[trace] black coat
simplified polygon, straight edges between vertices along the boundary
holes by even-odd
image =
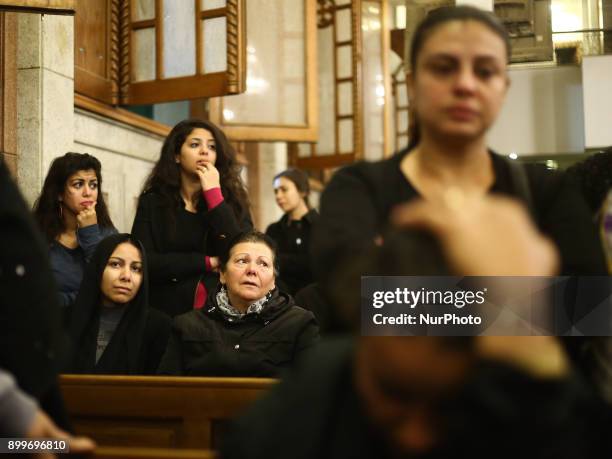
[[[270,224],[266,230],[266,234],[272,238],[277,244],[277,256],[280,273],[277,279],[283,290],[294,295],[302,288],[314,282],[314,278],[311,267],[310,255],[311,233],[319,218],[317,210],[311,209],[300,221],[290,221],[287,213],[277,222]]]
[[[337,275],[363,257],[372,249],[376,237],[385,232],[391,211],[394,206],[419,198],[419,194],[406,179],[400,169],[400,162],[409,151],[404,150],[385,160],[374,162],[361,162],[345,167],[335,174],[322,195],[320,209],[321,217],[313,236],[312,249],[316,277],[328,288],[333,287]],[[600,242],[588,208],[578,188],[571,178],[561,173],[550,171],[538,164],[525,164],[524,168],[528,191],[531,195],[532,213],[540,230],[551,238],[560,251],[562,267],[561,272],[565,275],[606,275],[607,271]],[[495,182],[489,191],[511,196],[525,201],[525,192],[507,160],[491,152],[495,177]],[[417,265],[423,260],[414,260]]]
[[[69,427],[57,383],[57,372],[61,365],[62,354],[67,348],[68,340],[62,330],[59,306],[57,300],[56,287],[51,271],[46,242],[33,219],[26,204],[3,161],[0,153],[0,366],[14,375],[21,389],[38,398],[43,408],[57,424],[66,429]]]
[[[192,309],[197,285],[202,279],[208,291],[214,290],[218,281],[218,274],[205,270],[205,256],[218,256],[222,251],[226,242],[239,233],[253,227],[248,212],[244,212],[243,218],[239,221],[227,202],[223,201],[211,211],[207,211],[205,201],[201,198],[197,213],[202,220],[202,227],[207,228],[201,236],[200,243],[188,252],[177,250],[176,221],[180,208],[168,207],[159,193],[151,191],[141,195],[131,233],[142,242],[145,248],[149,262],[151,285],[151,305],[172,317]]]
[[[612,455],[612,443],[608,432],[612,416],[609,407],[591,393],[578,377],[572,375],[560,380],[535,379],[505,364],[484,361],[471,372],[463,388],[439,408],[449,427],[446,437],[447,445],[431,455],[417,456],[432,459],[468,457],[473,458],[509,458],[527,457],[541,459],[598,459]],[[295,373],[275,387],[234,424],[221,449],[223,459],[312,459],[387,458],[404,456],[391,454],[384,436],[369,418],[354,382],[354,348],[351,342],[341,340],[320,344]]]
[[[312,313],[296,306],[290,296],[276,290],[269,303],[260,314],[248,314],[240,319],[228,317],[221,312],[216,303],[216,291],[209,295],[205,308],[191,311],[175,318],[173,322],[171,338],[159,369],[159,374],[172,375],[208,376],[278,377],[282,371],[289,368],[318,341],[318,325]]]
[[[117,234],[108,237],[99,243],[85,272],[79,293],[70,313],[70,331],[75,347],[73,362],[66,372],[92,374],[115,374],[140,375],[155,374],[169,338],[171,323],[170,318],[158,311],[148,307],[148,279],[146,257],[142,254],[142,279],[139,291],[126,308],[108,344],[97,363],[95,359],[99,326],[101,299],[100,285],[103,273],[111,254],[119,244],[133,239],[127,234]],[[144,252],[141,245],[135,241],[140,247],[140,251]]]

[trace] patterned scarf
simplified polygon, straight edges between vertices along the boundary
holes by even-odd
[[[242,318],[249,314],[260,314],[266,306],[270,299],[271,299],[273,290],[270,291],[263,297],[250,304],[245,313],[242,313],[230,304],[226,286],[223,284],[216,295],[217,304],[222,313],[227,316],[235,318]]]

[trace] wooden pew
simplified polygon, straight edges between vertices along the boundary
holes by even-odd
[[[205,450],[181,449],[145,448],[121,447],[102,447],[96,449],[93,454],[86,456],[90,459],[217,459],[218,455],[211,451]]]
[[[161,448],[217,449],[227,421],[244,412],[246,408],[277,382],[273,379],[243,378],[147,377],[76,375],[60,375],[60,385],[66,406],[76,432],[93,438],[99,446],[136,446]]]

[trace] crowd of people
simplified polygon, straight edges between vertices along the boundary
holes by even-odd
[[[564,173],[511,161],[487,148],[486,135],[500,111],[510,83],[507,72],[511,50],[507,31],[494,16],[470,6],[434,9],[417,28],[411,43],[407,80],[412,116],[410,146],[385,160],[352,164],[337,171],[321,195],[320,213],[309,205],[309,175],[294,168],[280,172],[269,187],[284,215],[263,232],[253,229],[248,198],[233,148],[221,130],[209,121],[190,119],[175,125],[164,141],[159,158],[144,185],[130,235],[116,232],[103,197],[101,163],[90,154],[68,153],[52,162],[33,214],[45,241],[30,228],[38,247],[47,247],[40,263],[50,263],[56,284],[43,276],[46,290],[54,289],[61,315],[53,332],[13,337],[32,349],[30,362],[13,362],[4,345],[0,365],[27,382],[25,366],[48,359],[33,342],[47,339],[42,348],[54,350],[53,365],[66,373],[153,375],[284,377],[290,368],[299,368],[237,425],[225,444],[224,457],[445,457],[452,455],[518,457],[529,443],[533,457],[599,457],[612,451],[606,430],[612,425],[611,403],[604,398],[612,392],[612,346],[607,338],[574,340],[551,337],[358,337],[359,285],[361,275],[447,275],[506,276],[609,275],[600,232],[604,225],[601,208],[610,188],[610,167],[576,167]],[[2,317],[28,330],[33,318],[12,318],[5,305],[26,300],[40,310],[49,302],[24,285],[30,299],[2,297]],[[53,383],[47,382],[44,389],[21,386],[37,397],[52,393]],[[13,389],[11,378],[0,374],[0,398]],[[348,337],[320,345],[320,336],[342,331]],[[25,262],[11,260],[0,273],[16,273]],[[71,343],[58,337],[62,323]],[[1,274],[3,293],[12,281]],[[28,423],[9,432],[27,431]]]

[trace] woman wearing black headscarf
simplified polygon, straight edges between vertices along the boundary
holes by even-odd
[[[154,374],[165,349],[170,333],[170,319],[162,313],[148,307],[148,281],[146,259],[141,243],[128,234],[117,234],[104,239],[98,246],[87,268],[74,306],[71,312],[70,331],[75,347],[74,358],[69,372],[103,374]]]

